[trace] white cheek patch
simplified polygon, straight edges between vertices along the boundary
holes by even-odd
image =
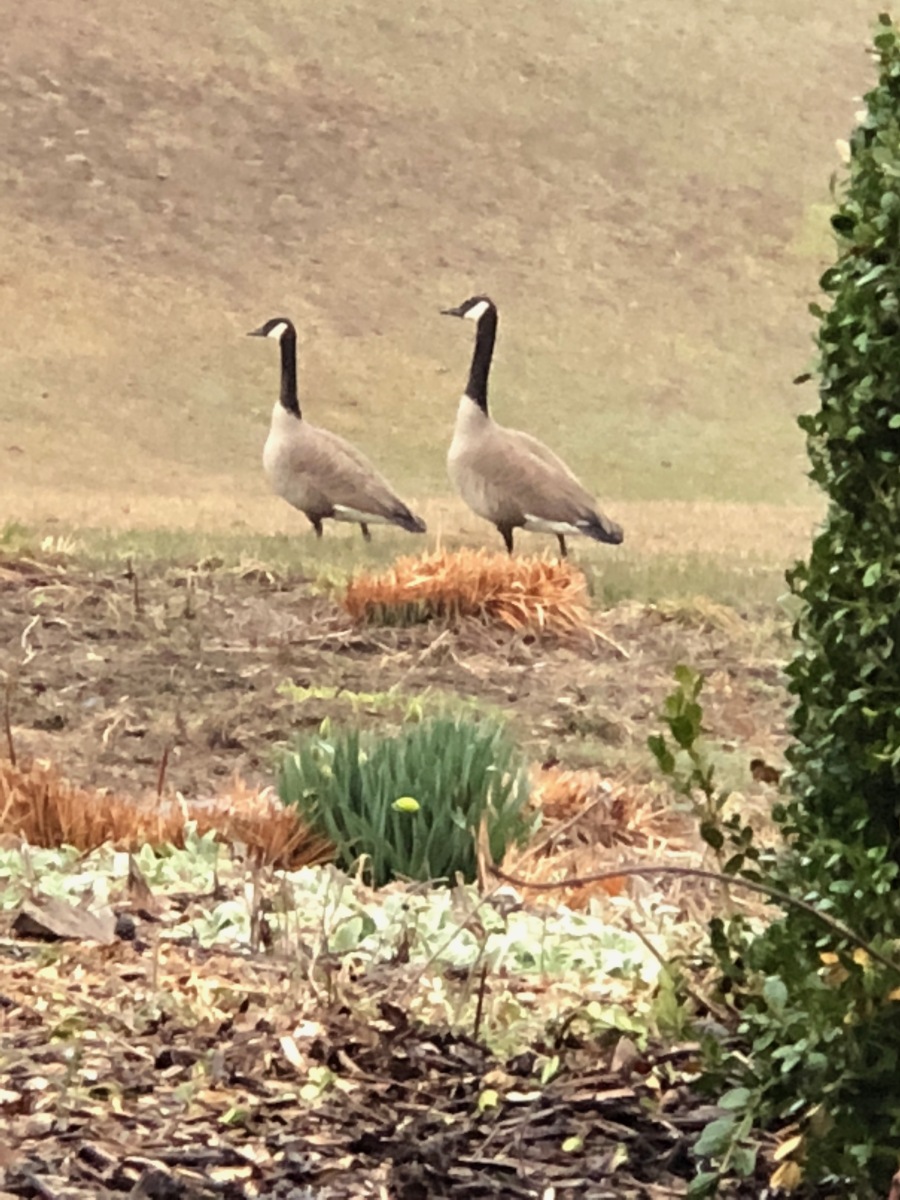
[[[489,305],[487,301],[482,300],[477,303],[464,314],[465,319],[477,321],[481,318],[488,309]]]
[[[270,338],[280,339],[283,334],[286,330],[287,326],[285,322],[279,322],[270,330],[266,336]]]

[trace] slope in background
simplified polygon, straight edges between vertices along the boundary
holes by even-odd
[[[0,102],[5,138],[0,197],[0,517],[118,526],[167,524],[305,531],[304,520],[267,494],[258,459],[277,385],[277,354],[242,334],[276,312],[293,316],[301,332],[301,381],[310,417],[360,441],[411,501],[442,503],[447,491],[444,456],[470,352],[469,330],[440,319],[438,309],[480,289],[490,291],[502,310],[493,400],[496,416],[547,439],[595,489],[610,512],[637,520],[646,501],[704,501],[720,508],[710,524],[742,536],[731,504],[785,506],[785,523],[808,524],[804,452],[793,416],[813,398],[789,384],[810,355],[808,302],[827,256],[827,181],[869,75],[865,54],[871,11],[861,0],[647,3],[476,4],[474,0],[317,6],[244,0],[48,2],[17,8],[2,56]]]

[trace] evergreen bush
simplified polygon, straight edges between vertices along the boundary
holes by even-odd
[[[704,1149],[719,1166],[699,1177],[694,1194],[712,1194],[749,1124],[781,1126],[791,1135],[772,1183],[791,1189],[826,1183],[838,1194],[862,1200],[885,1196],[900,1155],[900,966],[892,970],[883,960],[900,963],[900,614],[900,33],[889,16],[881,15],[874,40],[880,78],[865,98],[866,111],[850,140],[849,170],[832,221],[839,253],[819,283],[829,303],[810,306],[817,319],[819,408],[799,421],[808,438],[812,478],[828,495],[827,515],[806,562],[787,575],[800,607],[788,683],[795,700],[785,801],[773,812],[787,840],[784,852],[757,854],[753,866],[773,886],[824,911],[870,943],[868,952],[792,904],[757,936],[742,920],[713,922],[713,941],[724,974],[723,989],[737,1009],[740,1050],[714,1052],[709,1079],[728,1086],[732,1114],[705,1138]]]

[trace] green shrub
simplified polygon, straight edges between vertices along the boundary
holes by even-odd
[[[677,792],[692,801],[702,837],[717,851],[723,884],[730,876],[736,886],[761,891],[782,908],[784,914],[766,927],[761,918],[717,917],[711,921],[711,948],[721,970],[719,1003],[730,1004],[737,1041],[707,1040],[703,1086],[715,1092],[723,1113],[708,1125],[692,1150],[703,1165],[688,1192],[691,1197],[728,1195],[737,1178],[755,1173],[759,1127],[790,1126],[789,1154],[773,1171],[772,1187],[793,1192],[804,1179],[816,1183],[841,1181],[841,1195],[874,1198],[898,1159],[895,1135],[899,1099],[891,1089],[899,1059],[893,1006],[900,1000],[900,962],[885,956],[879,938],[867,942],[860,932],[862,907],[894,907],[891,891],[896,865],[885,861],[885,852],[841,844],[861,884],[851,892],[837,867],[834,847],[826,843],[790,847],[787,853],[759,846],[740,809],[714,783],[714,768],[703,737],[702,678],[683,666],[675,671],[677,687],[666,699],[661,714],[668,732],[647,739],[658,765]]]
[[[828,518],[813,545],[809,563],[798,565],[788,579],[804,606],[795,631],[801,645],[789,669],[791,690],[798,699],[792,728],[797,739],[789,755],[794,774],[793,793],[803,796],[799,832],[889,847],[892,858],[900,862],[900,478],[900,41],[897,29],[885,15],[874,40],[882,65],[878,86],[866,96],[867,113],[851,139],[850,179],[832,224],[838,236],[839,258],[820,280],[831,307],[810,306],[821,321],[818,334],[820,409],[799,420],[807,434],[812,478],[829,496]]]
[[[377,887],[394,878],[454,881],[457,872],[468,882],[476,879],[476,837],[484,817],[492,856],[499,863],[509,843],[522,840],[529,830],[524,810],[528,795],[527,775],[517,750],[500,724],[440,718],[407,727],[397,737],[366,737],[353,729],[332,738],[314,737],[300,741],[282,760],[277,783],[282,802],[297,806],[314,829],[329,838],[337,848],[337,863],[351,871],[363,859],[365,877]]]
[[[773,811],[787,842],[783,854],[760,853],[752,866],[774,887],[825,912],[868,943],[868,951],[795,904],[783,904],[781,914],[758,936],[741,920],[713,922],[713,942],[723,973],[723,990],[734,1002],[741,1045],[737,1052],[716,1055],[707,1079],[732,1088],[756,1125],[792,1125],[798,1139],[776,1182],[827,1184],[838,1194],[865,1200],[886,1195],[900,1152],[900,970],[887,964],[900,960],[900,511],[900,30],[882,14],[874,41],[881,73],[851,140],[849,174],[832,221],[838,244],[837,261],[820,279],[830,305],[811,307],[818,320],[819,411],[800,419],[808,438],[812,479],[826,491],[829,509],[808,561],[787,576],[801,607],[795,629],[797,650],[787,672],[795,703],[787,799]]]

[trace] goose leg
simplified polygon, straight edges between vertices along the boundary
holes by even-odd
[[[318,517],[311,517],[310,515],[309,519],[314,528],[317,539],[321,539],[323,535],[322,519]]]
[[[564,535],[562,534],[557,534],[560,550],[560,559],[567,559],[567,548]]]
[[[508,526],[498,526],[499,531],[503,537],[506,548],[510,556],[513,554],[513,538],[512,527]]]
[[[367,524],[361,521],[360,526],[363,538],[367,543],[372,541],[371,535]]]

